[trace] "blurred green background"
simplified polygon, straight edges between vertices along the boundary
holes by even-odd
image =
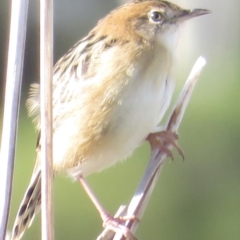
[[[222,2],[210,0],[193,1],[187,0],[173,1],[187,8],[206,8],[212,10],[212,14],[188,22],[185,27],[179,44],[178,59],[176,98],[193,64],[199,55],[203,55],[208,61],[195,90],[179,131],[180,139],[180,144],[184,151],[186,159],[183,163],[175,151],[175,162],[168,160],[165,165],[148,207],[136,234],[139,239],[158,240],[223,240],[227,239],[240,240],[240,26],[240,0],[233,0]],[[27,116],[24,104],[27,97],[29,83],[39,80],[39,39],[38,1],[30,1],[28,28],[27,34],[21,108],[13,189],[10,218],[8,230],[11,229],[17,210],[29,181],[34,164],[36,135],[30,120]],[[55,236],[56,240],[75,239],[95,239],[101,231],[101,221],[95,209],[78,183],[74,183],[68,178],[60,176],[56,178],[54,185],[54,202]],[[124,1],[102,0],[59,0],[54,2],[54,56],[55,62],[80,38],[84,36],[95,24],[95,22]],[[121,204],[127,204],[136,188],[146,166],[149,156],[149,149],[146,143],[142,148],[138,149],[129,160],[87,178],[90,184],[106,209],[113,214]],[[1,90],[2,96],[6,69],[6,61],[10,8],[8,0],[2,0],[0,11],[0,68]],[[24,240],[40,239],[40,219],[39,215],[24,236]]]

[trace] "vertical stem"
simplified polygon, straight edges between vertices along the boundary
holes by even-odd
[[[52,198],[52,182],[53,178],[52,159],[52,81],[53,73],[52,69],[53,61],[52,51],[53,47],[53,0],[40,0],[40,74],[41,82],[40,86],[41,106],[41,153],[42,175],[41,181],[42,185],[42,239],[47,240],[54,240],[53,227],[53,221]]]
[[[16,139],[16,135],[18,124],[20,97],[22,78],[23,64],[25,44],[27,20],[28,4],[28,0],[12,0],[11,12],[10,35],[9,39],[8,60],[7,67],[6,84],[4,108],[3,127],[1,145],[0,174],[1,178],[0,185],[1,198],[0,199],[0,239],[5,239],[5,236],[9,213],[10,200],[11,198],[12,182],[14,163]]]

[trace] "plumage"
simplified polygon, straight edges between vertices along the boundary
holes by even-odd
[[[75,178],[80,174],[84,176],[103,169],[126,157],[134,151],[158,125],[170,103],[174,87],[173,73],[174,65],[174,55],[179,32],[180,18],[185,14],[190,16],[190,11],[182,9],[175,5],[164,1],[137,1],[121,6],[99,21],[95,28],[84,38],[72,47],[54,66],[53,87],[53,165],[54,173],[67,172],[71,177]],[[21,205],[13,229],[12,240],[20,239],[25,230],[30,224],[41,205],[41,170],[38,156],[32,178]],[[34,116],[34,122],[38,131],[40,130],[39,109],[39,85],[34,83],[31,87],[27,106],[30,115]],[[39,144],[38,151],[39,157],[41,149]]]

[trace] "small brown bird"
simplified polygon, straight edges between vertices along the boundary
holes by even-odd
[[[90,31],[88,35],[72,47],[56,64],[54,68],[53,85],[53,167],[55,175],[61,172],[66,172],[75,179],[81,176],[85,177],[112,165],[131,154],[147,137],[151,133],[158,131],[158,126],[170,103],[174,88],[173,68],[180,27],[184,21],[210,12],[202,9],[186,10],[181,8],[176,5],[166,1],[143,1],[139,0],[132,3],[128,3],[114,10],[99,22],[94,29]],[[12,240],[20,239],[25,231],[30,225],[35,215],[41,207],[41,172],[40,157],[41,147],[38,142],[36,163],[31,180],[19,209],[12,232]],[[39,84],[33,84],[30,90],[30,97],[27,102],[29,113],[35,116],[34,121],[38,130],[40,130],[39,115]]]

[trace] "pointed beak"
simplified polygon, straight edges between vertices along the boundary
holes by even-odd
[[[192,10],[184,10],[180,15],[175,17],[174,20],[177,22],[182,22],[187,20],[190,19],[203,15],[211,13],[211,11],[206,9],[194,9]]]

